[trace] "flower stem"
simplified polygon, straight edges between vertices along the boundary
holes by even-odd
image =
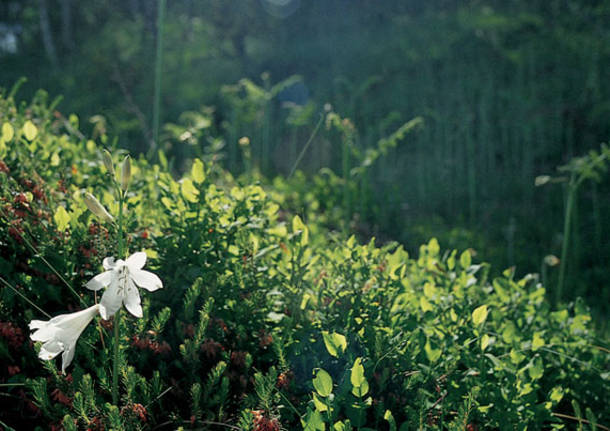
[[[112,384],[112,400],[114,405],[118,405],[119,397],[118,389],[119,363],[120,326],[120,317],[121,309],[118,309],[114,316],[114,348]],[[118,248],[117,252],[119,259],[122,258],[124,253],[123,248],[123,207],[124,197],[123,193],[120,189],[118,192],[119,196],[118,225]]]
[[[577,183],[575,179],[573,174],[568,185],[568,193],[564,219],[564,224],[562,244],[562,249],[560,261],[560,265],[558,282],[555,294],[555,305],[558,305],[562,298],[569,248],[570,233],[572,221],[572,215],[574,206],[574,202],[577,190]]]

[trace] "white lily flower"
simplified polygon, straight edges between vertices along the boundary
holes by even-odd
[[[39,354],[39,358],[43,360],[50,360],[56,357],[59,353],[63,352],[62,357],[62,373],[64,373],[74,357],[76,342],[83,331],[99,311],[100,306],[97,304],[84,310],[73,313],[59,315],[47,321],[34,320],[30,322],[29,327],[31,330],[35,330],[30,336],[33,341],[40,341],[44,343],[41,348]]]
[[[146,261],[146,254],[142,252],[136,252],[123,261],[122,259],[116,260],[112,257],[105,258],[102,265],[107,271],[97,275],[86,284],[87,289],[96,291],[102,288],[107,287],[100,301],[100,315],[106,320],[117,312],[123,303],[131,314],[137,317],[142,317],[141,301],[136,285],[151,292],[163,287],[162,283],[158,276],[142,269]]]

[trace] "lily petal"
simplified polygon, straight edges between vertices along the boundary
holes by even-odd
[[[104,272],[97,275],[92,279],[86,283],[86,287],[91,290],[95,291],[99,290],[105,286],[107,286],[111,283],[113,275],[113,271],[109,270]]]
[[[64,347],[63,343],[62,343],[57,340],[52,340],[45,343],[41,347],[38,357],[43,360],[50,360],[54,358],[63,351]]]
[[[143,313],[141,305],[141,301],[137,287],[134,284],[132,280],[128,280],[126,290],[124,301],[125,307],[130,313],[136,317],[141,318],[143,315]]]
[[[149,291],[154,291],[163,287],[162,282],[158,276],[148,271],[140,270],[130,271],[130,275],[133,281],[140,287],[145,289]]]
[[[75,343],[67,347],[64,351],[62,355],[62,374],[65,374],[65,369],[69,366],[73,359],[75,354],[76,341],[75,339]]]
[[[122,293],[119,289],[118,282],[116,279],[113,279],[110,285],[106,289],[103,294],[100,303],[100,314],[104,320],[108,320],[112,316],[119,310],[121,306],[123,301],[123,297]]]
[[[147,256],[145,252],[137,252],[135,253],[134,253],[126,259],[126,263],[129,268],[130,272],[132,271],[139,270],[145,265]]]
[[[105,257],[103,261],[103,265],[104,269],[109,270],[113,269],[116,264],[115,261],[114,257]]]

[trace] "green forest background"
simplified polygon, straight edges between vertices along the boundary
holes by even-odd
[[[18,98],[29,101],[40,87],[54,97],[62,95],[56,116],[75,111],[78,115],[64,119],[95,136],[117,137],[120,147],[155,158],[157,148],[168,153],[177,174],[189,157],[212,153],[236,174],[252,169],[265,177],[290,176],[285,184],[304,194],[315,192],[313,176],[332,169],[338,176],[337,190],[323,191],[326,206],[343,205],[350,217],[343,225],[366,238],[397,239],[412,251],[434,235],[444,248],[472,249],[480,260],[492,262],[495,272],[515,265],[519,274],[538,272],[551,288],[556,284],[564,230],[567,183],[551,181],[537,188],[534,180],[542,175],[563,176],[556,168],[596,148],[610,136],[610,3],[602,1],[480,0],[301,0],[114,0],[95,2],[68,0],[4,0],[0,5],[0,87],[11,88],[22,76],[29,80],[19,89]],[[608,174],[583,183],[575,197],[566,270],[565,299],[583,295],[596,310],[600,326],[606,326],[610,300],[608,223],[610,210]],[[334,111],[340,127],[319,123]],[[238,143],[243,135],[250,138],[249,154]],[[159,110],[155,110],[155,87],[160,88]],[[290,175],[295,165],[307,175]],[[394,133],[409,124],[409,134]]]

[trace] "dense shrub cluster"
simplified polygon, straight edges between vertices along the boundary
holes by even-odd
[[[75,360],[63,376],[53,361],[41,362],[35,355],[39,346],[29,341],[28,321],[92,306],[93,298],[83,285],[100,270],[103,257],[117,255],[116,226],[96,219],[83,204],[82,190],[91,191],[114,214],[117,209],[100,149],[110,147],[117,163],[122,153],[103,136],[96,142],[80,135],[77,117],[65,118],[49,106],[42,92],[31,104],[17,107],[11,98],[0,98],[0,278],[0,351],[1,425],[16,429],[185,429],[304,430],[399,429],[534,429],[609,422],[609,358],[607,349],[595,339],[587,309],[579,300],[565,309],[551,310],[545,299],[545,290],[534,274],[518,280],[510,270],[491,280],[487,264],[474,263],[469,251],[442,250],[434,238],[420,248],[419,256],[410,256],[399,244],[358,244],[355,237],[331,231],[315,209],[292,215],[283,205],[291,201],[289,182],[263,187],[248,176],[235,179],[210,159],[195,159],[184,177],[176,181],[162,152],[154,165],[141,158],[133,162],[125,222],[129,252],[145,250],[151,267],[166,287],[152,295],[143,294],[144,318],[122,318],[120,326],[120,404],[111,405],[111,353],[113,321],[96,320],[79,339]]]

